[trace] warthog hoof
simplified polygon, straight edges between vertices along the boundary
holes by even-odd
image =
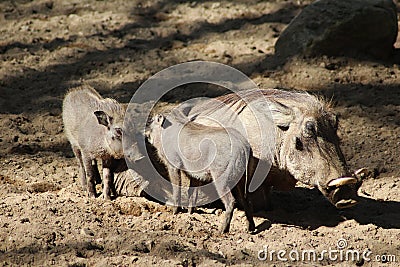
[[[248,225],[247,229],[248,233],[253,234],[256,232],[256,228],[254,222],[250,223],[248,223]]]
[[[179,209],[179,207],[175,206],[172,208],[172,212],[174,215],[178,213]]]

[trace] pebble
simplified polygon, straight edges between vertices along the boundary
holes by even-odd
[[[138,261],[139,259],[140,258],[136,256],[132,256],[134,257],[131,257],[131,262],[132,264]]]
[[[146,241],[145,244],[145,245],[150,252],[155,246],[155,242],[152,240],[148,240],[150,241]]]
[[[94,236],[94,232],[89,229],[90,228],[84,227],[86,228],[82,228],[80,232],[81,235],[86,236]]]

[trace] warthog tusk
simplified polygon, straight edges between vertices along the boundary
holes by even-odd
[[[135,162],[142,160],[142,159],[146,157],[144,156],[142,156],[133,160]]]
[[[358,201],[353,199],[349,199],[347,200],[341,200],[339,201],[335,204],[336,208],[340,209],[349,208],[359,203],[358,202]]]
[[[358,182],[359,181],[355,178],[351,177],[341,177],[343,178],[339,178],[332,180],[328,183],[328,187],[337,187],[349,184],[354,184]]]
[[[361,179],[362,178],[367,175],[369,171],[368,170],[367,168],[361,168],[357,170],[354,172],[354,174],[357,178],[359,175]]]

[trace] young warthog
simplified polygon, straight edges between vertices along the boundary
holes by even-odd
[[[254,231],[255,227],[253,219],[252,208],[247,197],[246,186],[242,184],[248,181],[245,176],[251,155],[251,151],[250,146],[245,138],[236,130],[204,126],[182,119],[183,116],[177,116],[169,115],[167,118],[162,115],[155,115],[149,127],[149,142],[157,149],[159,158],[167,167],[169,176],[173,186],[174,213],[176,213],[180,202],[180,187],[182,180],[181,175],[187,175],[190,179],[191,190],[193,185],[199,181],[204,182],[213,182],[218,195],[225,207],[226,211],[222,226],[222,232],[228,232],[233,213],[235,202],[234,196],[231,191],[234,187],[237,191],[237,197],[240,203],[243,207],[248,221],[248,231]],[[193,201],[192,192],[189,192],[189,199]],[[190,207],[194,202],[189,202]]]
[[[353,177],[349,171],[339,145],[339,139],[337,135],[338,121],[329,105],[316,97],[306,93],[269,89],[265,90],[256,90],[242,91],[238,94],[229,94],[197,104],[190,110],[189,117],[195,117],[194,122],[209,126],[217,123],[224,125],[235,125],[237,120],[243,123],[247,136],[255,157],[264,161],[269,161],[272,165],[273,175],[283,174],[282,179],[290,178],[287,174],[299,181],[309,185],[316,186],[328,200],[338,208],[347,208],[357,203],[357,190],[362,181]],[[237,116],[229,116],[232,112]],[[275,135],[275,138],[268,138]],[[267,138],[262,138],[263,134]]]
[[[124,157],[122,141],[122,136],[130,131],[124,131],[124,118],[125,110],[123,106],[113,99],[107,98],[102,98],[94,89],[89,86],[82,86],[71,90],[66,95],[63,102],[63,110],[62,114],[65,133],[71,145],[80,167],[80,179],[84,190],[87,190],[90,197],[95,197],[96,194],[95,181],[101,181],[97,166],[97,160],[102,160],[103,170],[103,198],[110,199],[113,188],[113,170],[117,165],[114,159],[121,159]],[[136,153],[132,150],[131,154]]]

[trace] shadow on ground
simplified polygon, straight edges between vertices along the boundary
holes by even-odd
[[[268,212],[263,212],[258,215],[269,220],[258,226],[260,232],[269,229],[270,225],[276,223],[298,227],[305,229],[313,230],[323,226],[330,227],[334,227],[343,221],[352,219],[363,225],[372,224],[385,229],[400,229],[400,202],[392,201],[380,201],[369,198],[361,197],[359,204],[349,209],[339,210],[332,205],[321,195],[317,189],[311,189],[296,187],[292,192],[279,192],[275,191],[272,197],[274,206],[272,211]]]

